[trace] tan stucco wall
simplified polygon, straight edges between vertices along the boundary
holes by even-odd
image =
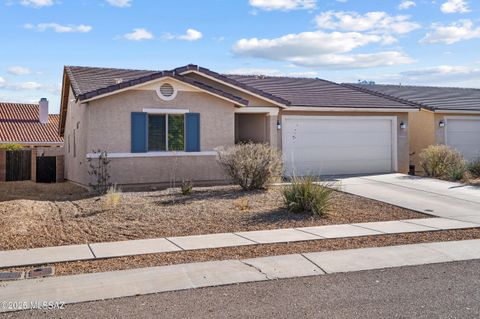
[[[419,156],[422,150],[426,148],[430,145],[435,144],[435,114],[432,112],[424,110],[419,111],[421,112],[409,113],[409,128],[410,154],[414,154],[410,158],[411,164],[415,165],[416,172],[421,173],[422,171],[420,164]]]
[[[359,112],[305,112],[282,111],[280,114],[280,122],[282,116],[289,115],[316,116],[386,116],[393,116],[397,117],[397,154],[398,172],[407,173],[409,168],[409,148],[408,129],[400,129],[399,125],[402,121],[408,125],[408,113],[401,113]],[[279,130],[277,137],[278,142],[277,145],[281,150],[281,130]]]
[[[65,178],[80,184],[87,185],[89,177],[87,171],[86,155],[88,151],[87,145],[89,125],[88,121],[89,117],[88,110],[88,104],[81,104],[75,102],[72,90],[70,89],[68,101],[68,111],[66,117],[64,139],[64,166]],[[76,146],[76,156],[74,156],[74,143]],[[68,142],[70,137],[70,149],[69,151]],[[75,142],[73,132],[75,129]]]

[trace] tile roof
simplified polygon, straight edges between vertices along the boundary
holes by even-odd
[[[248,101],[242,98],[210,86],[197,80],[183,76],[174,71],[154,71],[106,68],[88,67],[66,66],[65,70],[69,77],[70,82],[75,95],[80,100],[86,100],[101,95],[119,90],[167,76],[217,95],[224,97],[244,106],[248,105]],[[121,80],[120,84],[117,80]]]
[[[358,88],[367,92],[381,94],[392,97],[400,98],[417,104],[422,107],[435,111],[476,111],[480,112],[480,89],[466,88],[441,87],[421,86],[393,85],[367,84],[345,84],[345,86]]]
[[[413,103],[394,98],[383,96],[377,94],[367,93],[332,82],[315,78],[301,78],[266,76],[244,75],[230,75],[226,74],[225,76],[246,85],[263,91],[288,101],[290,106],[319,107],[365,108],[393,108],[398,109],[407,108],[419,108]]]
[[[39,104],[25,104],[0,102],[0,142],[13,142],[20,143],[25,142],[48,143],[63,143],[63,138],[58,134],[59,115],[49,115],[49,122],[45,124],[40,123],[38,118],[39,110]]]

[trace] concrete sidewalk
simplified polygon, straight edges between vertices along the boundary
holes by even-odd
[[[397,206],[440,217],[476,223],[480,223],[480,187],[471,186],[429,178],[425,178],[400,174],[386,174],[382,175],[342,178],[338,179],[338,186],[339,190],[352,194],[388,203]]]
[[[187,289],[247,282],[262,281],[283,278],[289,278],[345,272],[446,262],[480,259],[480,240],[469,240],[465,241],[445,242],[347,250],[265,257],[242,260],[231,260],[186,264],[80,275],[48,278],[5,283],[0,286],[0,294],[7,305],[11,302],[16,302],[17,307],[0,308],[0,312],[32,308],[43,301],[73,303]]]
[[[190,236],[99,243],[17,250],[5,251],[0,251],[0,268],[47,264],[61,262],[119,257],[170,252],[240,246],[330,239],[416,232],[424,232],[444,230],[473,228],[480,227],[480,223],[473,223],[441,218],[429,218],[425,219],[417,219],[393,221],[307,227],[292,229],[280,229],[232,233],[226,233]]]

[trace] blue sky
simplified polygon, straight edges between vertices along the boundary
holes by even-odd
[[[198,64],[219,72],[317,77],[340,82],[353,82],[364,80],[387,83],[480,87],[480,0],[216,0],[179,0],[171,1],[155,0],[0,0],[1,41],[0,54],[0,101],[34,102],[45,96],[51,101],[51,112],[58,112],[63,65],[77,65],[145,69],[168,69],[191,63]]]

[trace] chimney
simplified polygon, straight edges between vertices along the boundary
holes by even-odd
[[[48,113],[49,103],[47,99],[42,97],[39,103],[39,119],[40,123],[44,124],[48,123]]]

